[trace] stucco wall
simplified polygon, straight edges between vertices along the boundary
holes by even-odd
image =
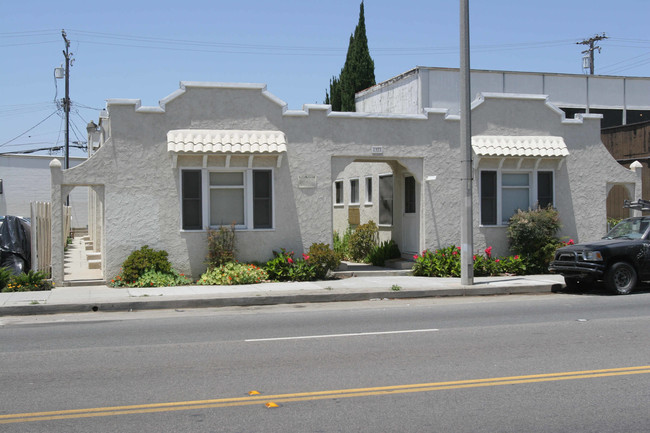
[[[205,269],[206,231],[181,231],[180,213],[179,170],[182,165],[202,164],[202,157],[179,155],[176,168],[167,146],[166,132],[175,129],[235,129],[284,131],[288,148],[279,167],[274,167],[275,229],[237,231],[237,253],[241,260],[267,260],[274,249],[287,248],[299,254],[314,242],[332,242],[333,214],[332,182],[353,162],[382,160],[415,177],[420,187],[417,206],[420,214],[418,249],[437,248],[459,243],[461,202],[459,131],[458,117],[432,112],[422,115],[374,115],[366,113],[332,113],[327,105],[307,105],[301,110],[288,111],[284,103],[266,92],[264,86],[203,83],[185,83],[180,90],[164,100],[162,107],[139,107],[138,100],[109,100],[108,107],[111,134],[102,148],[85,163],[61,174],[61,184],[104,185],[105,236],[104,240],[105,274],[110,279],[130,252],[144,245],[168,251],[170,259],[178,270],[196,277]],[[638,187],[636,175],[615,163],[600,141],[598,117],[569,120],[542,98],[528,95],[508,96],[487,95],[473,105],[473,131],[474,135],[551,135],[563,137],[570,153],[558,168],[556,179],[556,204],[564,223],[563,233],[578,240],[595,239],[601,235],[605,224],[605,199],[608,182],[627,183]],[[478,182],[475,170],[474,243],[476,252],[492,245],[496,255],[508,253],[504,227],[480,227],[478,213]],[[396,211],[394,237],[401,236],[401,218]],[[399,179],[396,175],[395,202],[401,203]],[[264,159],[255,157],[255,164],[268,164]],[[363,201],[363,182],[359,184]]]
[[[419,80],[418,69],[403,74],[396,78],[387,82],[381,87],[372,86],[373,92],[364,91],[359,93],[355,99],[355,108],[357,112],[394,113],[418,113],[421,111],[420,106],[420,92],[421,86]]]

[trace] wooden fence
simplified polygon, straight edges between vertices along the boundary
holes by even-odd
[[[49,277],[51,273],[51,259],[52,241],[51,218],[51,204],[47,202],[31,202],[31,253],[32,270],[46,273]],[[64,238],[62,247],[64,248],[71,230],[71,207],[64,205]]]

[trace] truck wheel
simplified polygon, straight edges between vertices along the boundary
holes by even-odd
[[[582,285],[583,281],[576,277],[564,277],[566,288],[569,290],[577,290],[581,288],[583,284]]]
[[[636,285],[637,281],[637,275],[633,266],[625,262],[617,262],[612,265],[607,273],[606,280],[607,286],[616,294],[625,295],[630,293]]]

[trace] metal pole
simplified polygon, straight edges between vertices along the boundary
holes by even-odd
[[[471,135],[470,61],[469,14],[469,0],[460,0],[460,144],[462,160],[461,165],[462,198],[463,208],[461,214],[461,285],[473,285],[473,229],[472,158]]]
[[[64,169],[68,170],[69,166],[69,114],[70,110],[69,87],[69,83],[70,61],[69,49],[70,43],[67,38],[64,30],[62,30],[62,36],[65,42],[66,49],[63,53],[66,60],[65,77],[65,96],[64,101],[65,121],[66,125],[65,130],[65,148]]]

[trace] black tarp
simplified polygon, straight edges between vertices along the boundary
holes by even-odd
[[[0,267],[6,267],[10,269],[14,275],[25,273],[31,268],[31,239],[30,235],[31,229],[30,224],[25,220],[21,218],[13,216],[6,216],[0,226]]]

